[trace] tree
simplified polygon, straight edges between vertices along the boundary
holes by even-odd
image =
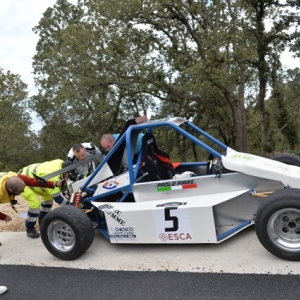
[[[9,71],[5,73],[3,69],[0,69],[0,154],[1,158],[0,163],[0,171],[17,171],[22,167],[34,162],[35,156],[34,147],[36,140],[35,134],[29,129],[31,124],[30,114],[26,111],[27,105],[26,99],[28,95],[27,86],[21,79],[19,75],[13,74]]]
[[[90,10],[86,12],[86,8],[80,5],[74,6],[63,0],[59,0],[53,8],[49,8],[45,13],[38,26],[33,29],[40,37],[33,63],[36,83],[39,88],[39,93],[32,98],[31,106],[47,125],[43,130],[43,143],[53,150],[53,138],[55,138],[55,147],[60,149],[54,153],[62,152],[76,142],[91,141],[98,144],[101,134],[109,132],[119,132],[122,128],[126,119],[146,113],[148,107],[152,105],[147,95],[140,94],[133,89],[135,78],[129,73],[134,72],[135,64],[135,59],[131,54],[131,45],[120,33],[118,27],[106,19],[101,18],[99,12]]]
[[[291,70],[287,70],[287,73],[284,84],[281,82],[285,79],[276,77],[274,78],[273,87],[273,92],[269,102],[272,107],[272,117],[274,117],[278,130],[280,134],[287,142],[291,150],[295,150],[295,147],[298,146],[299,140],[299,130],[300,124],[299,120],[300,114],[300,107],[299,103],[300,98],[299,87],[299,83],[300,75],[299,68]],[[281,145],[284,146],[284,140]]]
[[[281,73],[280,54],[284,51],[286,47],[293,47],[299,37],[297,32],[297,28],[300,19],[298,14],[291,9],[299,9],[300,5],[299,1],[290,0],[282,2],[275,1],[245,0],[246,15],[249,19],[252,25],[248,30],[250,35],[255,39],[257,59],[253,61],[253,65],[257,69],[258,81],[257,110],[261,117],[262,132],[263,131],[261,143],[262,147],[262,153],[265,154],[272,148],[272,128],[270,128],[270,112],[266,107],[265,103],[268,85],[277,90],[272,93],[278,93],[280,88],[277,83],[281,82]],[[294,27],[295,31],[291,33],[289,32]],[[266,23],[271,28],[266,28]],[[276,87],[273,85],[276,81]]]

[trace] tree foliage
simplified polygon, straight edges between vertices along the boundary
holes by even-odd
[[[300,124],[299,120],[300,114],[300,96],[299,87],[300,73],[299,68],[292,70],[288,70],[287,75],[286,82],[283,84],[281,79],[280,83],[274,82],[274,86],[272,96],[270,100],[270,105],[271,103],[274,119],[276,124],[276,128],[278,128],[279,137],[281,138],[281,143],[287,142],[290,149],[295,151],[295,147],[299,145],[299,128]]]
[[[134,81],[135,63],[136,59],[131,55],[131,46],[129,41],[119,33],[118,27],[113,24],[108,24],[109,20],[105,20],[95,11],[90,11],[86,13],[84,8],[74,6],[65,1],[58,1],[54,7],[47,10],[39,24],[34,30],[40,37],[37,47],[37,53],[34,58],[34,68],[36,76],[36,82],[40,88],[39,94],[32,98],[32,107],[44,121],[46,125],[43,131],[43,141],[47,143],[53,141],[48,134],[54,135],[56,141],[55,146],[62,151],[67,143],[72,144],[79,141],[93,141],[98,143],[100,135],[106,132],[119,132],[127,118],[146,113],[148,107],[152,105],[147,95],[142,95],[133,89]]]
[[[9,71],[5,73],[3,69],[0,69],[0,158],[0,171],[17,171],[22,167],[30,163],[34,162],[35,157],[35,147],[37,139],[34,133],[30,130],[31,120],[30,115],[26,109],[27,107],[27,86],[21,79],[19,75],[13,74]]]
[[[126,1],[112,0],[79,0],[77,7],[64,0],[58,0],[56,4],[45,12],[39,24],[33,30],[40,36],[33,62],[36,83],[40,91],[32,100],[32,107],[46,124],[42,133],[42,144],[60,155],[76,141],[93,141],[97,143],[102,133],[120,131],[125,119],[146,113],[148,108],[159,117],[182,115],[223,139],[225,143],[240,151],[248,152],[248,133],[253,124],[249,124],[249,116],[259,114],[261,118],[255,118],[262,138],[255,146],[263,151],[271,143],[270,112],[265,104],[268,87],[281,75],[280,54],[287,46],[297,46],[297,30],[290,34],[289,29],[300,21],[298,15],[287,8],[298,9],[300,4],[296,1],[286,1],[284,5],[277,1],[239,0],[215,1],[165,0],[130,0]],[[168,144],[174,144],[175,136]],[[178,153],[186,153],[181,147]],[[183,143],[185,148],[190,146]]]

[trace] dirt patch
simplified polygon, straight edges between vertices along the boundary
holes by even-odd
[[[12,220],[13,221],[9,222],[0,221],[0,232],[11,232],[26,231],[25,225],[25,221],[26,219],[20,217],[18,213],[17,213],[11,208],[10,204],[1,204],[0,206],[0,210],[1,212],[11,216]],[[24,212],[26,213],[28,209],[28,204],[21,196],[17,196],[16,199],[19,202],[15,206],[18,212]],[[57,207],[58,205],[57,203],[53,203],[53,208]],[[36,228],[37,230],[38,228],[38,224]]]

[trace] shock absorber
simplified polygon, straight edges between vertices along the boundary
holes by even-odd
[[[76,192],[74,196],[73,202],[73,206],[77,207],[81,207],[79,206],[81,205],[83,196],[82,195],[82,191],[80,190]]]

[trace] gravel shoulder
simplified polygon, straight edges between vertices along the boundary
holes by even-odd
[[[12,220],[13,221],[9,222],[0,221],[0,232],[15,232],[26,231],[25,226],[25,219],[19,216],[19,214],[14,211],[10,205],[11,204],[1,204],[0,207],[0,212],[4,213],[10,216],[11,216]],[[15,205],[15,207],[19,213],[23,212],[26,213],[28,209],[28,203],[21,196],[17,196],[16,199],[19,203]],[[54,208],[58,206],[55,202],[54,202],[53,207]],[[38,226],[37,224],[37,228],[38,230]]]

